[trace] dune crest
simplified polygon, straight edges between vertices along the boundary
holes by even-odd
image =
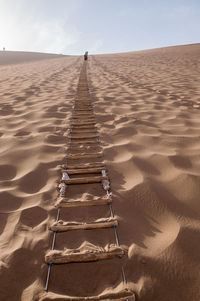
[[[121,261],[115,258],[114,263],[101,261],[69,265],[65,267],[58,265],[52,274],[51,287],[54,293],[44,294],[45,280],[47,269],[44,259],[46,251],[50,249],[51,233],[47,228],[55,222],[56,210],[54,206],[57,195],[57,181],[60,176],[59,171],[66,155],[69,124],[80,71],[83,60],[79,57],[58,57],[26,62],[26,56],[0,66],[1,75],[0,96],[0,136],[1,142],[0,187],[0,299],[16,301],[53,300],[63,300],[62,292],[67,296],[89,296],[94,293],[96,300],[100,300],[111,293],[113,287],[121,281],[120,269],[122,261],[128,281],[128,288],[136,293],[139,300],[147,301],[199,301],[200,295],[199,285],[200,235],[199,191],[200,169],[200,93],[199,80],[200,44],[120,54],[88,56],[88,75],[90,92],[92,99],[105,162],[109,175],[113,197],[113,206],[118,218],[120,243],[129,252]],[[76,225],[83,225],[86,217],[88,222],[101,221],[102,216],[109,218],[108,213],[103,206],[89,208],[87,202],[105,202],[104,198],[93,198],[99,192],[97,186],[88,186],[87,192],[72,185],[68,188],[74,199],[67,198],[58,200],[58,207],[61,201],[66,204],[61,219],[73,225],[76,212]],[[57,242],[61,249],[70,246],[74,251],[88,242],[92,245],[102,246],[111,245],[113,241],[112,229],[96,229],[92,231],[68,231],[65,235],[60,233]],[[82,203],[80,209],[67,206],[70,201],[78,200]],[[81,125],[87,129],[94,121],[88,120],[87,124]],[[120,297],[116,286],[116,298]],[[122,297],[126,297],[127,291]]]

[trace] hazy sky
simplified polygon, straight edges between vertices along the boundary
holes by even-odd
[[[31,51],[70,54],[81,54],[87,50],[91,53],[105,53],[131,51],[173,45],[187,44],[200,42],[200,0],[108,0],[0,0],[0,50],[4,47],[8,50]]]

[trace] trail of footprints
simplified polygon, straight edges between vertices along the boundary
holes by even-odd
[[[110,191],[110,183],[103,160],[102,155],[99,139],[95,124],[95,120],[87,82],[87,62],[84,62],[81,70],[75,103],[71,121],[70,139],[66,164],[62,166],[61,174],[62,174],[59,186],[59,195],[55,206],[58,208],[56,221],[48,228],[53,232],[52,248],[46,253],[45,260],[48,266],[48,269],[46,281],[45,292],[40,298],[41,301],[50,300],[135,300],[135,294],[128,288],[123,267],[121,269],[123,285],[118,289],[113,289],[96,296],[85,296],[81,297],[64,295],[59,295],[51,292],[50,279],[53,272],[52,266],[56,267],[57,264],[67,264],[72,263],[91,262],[112,259],[118,257],[120,258],[125,255],[125,250],[120,246],[117,231],[118,221],[113,212],[112,205],[112,195]],[[63,232],[79,230],[94,230],[104,228],[113,228],[115,240],[115,244],[108,244],[104,247],[99,246],[86,242],[76,249],[55,250],[56,236]],[[86,206],[108,206],[110,214],[110,216],[83,222],[75,221],[72,222],[60,220],[60,215],[63,208],[76,207],[84,207]],[[68,190],[68,185],[77,185],[92,184],[97,183],[104,192],[101,196],[91,195],[91,191],[94,193],[95,189],[90,191],[89,195],[87,190],[82,197],[75,198]],[[84,197],[84,196],[90,195],[90,197]]]

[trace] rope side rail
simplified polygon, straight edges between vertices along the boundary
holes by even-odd
[[[59,193],[55,205],[57,209],[57,216],[55,222],[49,225],[49,231],[53,232],[53,237],[50,251],[46,251],[45,261],[48,266],[45,288],[46,293],[40,295],[40,301],[49,300],[72,300],[76,301],[109,300],[135,300],[135,294],[127,288],[127,282],[123,266],[121,266],[121,272],[123,284],[123,288],[116,292],[114,288],[112,293],[103,293],[98,296],[86,297],[88,296],[81,297],[61,295],[52,292],[48,292],[52,265],[86,262],[90,262],[102,260],[111,260],[115,257],[121,258],[127,254],[127,250],[120,246],[117,228],[119,222],[114,214],[112,206],[112,194],[110,190],[110,184],[103,158],[102,147],[100,142],[93,109],[90,97],[86,72],[87,62],[84,62],[81,70],[71,118],[69,135],[68,140],[68,150],[65,158],[67,163],[60,166],[61,172],[61,178],[58,182],[58,189]],[[56,236],[60,233],[81,230],[91,231],[95,229],[106,229],[111,227],[114,232],[115,243],[104,246],[97,246],[87,242],[83,243],[79,248],[75,249],[64,248],[63,250],[55,250]],[[78,221],[73,222],[61,220],[60,216],[62,208],[79,207],[86,207],[88,206],[108,206],[110,213],[110,217],[104,217],[91,221],[78,222]],[[67,189],[68,185],[79,185],[83,184],[90,185],[94,185],[94,183],[100,184],[104,192],[104,196],[92,196],[92,199],[86,199],[67,197]]]

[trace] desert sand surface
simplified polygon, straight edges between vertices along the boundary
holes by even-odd
[[[195,44],[127,53],[90,56],[87,65],[89,87],[105,161],[110,179],[113,196],[113,207],[119,222],[118,231],[120,243],[126,251],[126,256],[106,261],[70,264],[53,267],[49,285],[52,294],[47,300],[56,300],[56,293],[72,296],[97,296],[104,292],[109,292],[122,286],[120,267],[124,266],[129,288],[136,292],[137,300],[146,301],[200,301],[200,295],[200,238],[200,84],[200,44]],[[0,125],[1,141],[0,182],[0,301],[36,301],[44,290],[47,271],[45,256],[51,245],[52,237],[49,227],[55,220],[56,216],[55,202],[58,194],[56,181],[60,178],[60,165],[65,161],[71,116],[80,72],[83,62],[82,57],[64,57],[25,62],[13,61],[8,65],[0,65]],[[112,244],[114,239],[112,229],[98,229],[93,231],[84,230],[61,233],[56,241],[56,248],[61,250],[65,248],[76,249],[89,243],[100,246]],[[108,209],[94,207],[88,208],[67,208],[61,218],[69,223],[80,222],[109,217]],[[82,188],[71,187],[68,192],[76,198]],[[88,189],[88,195],[97,192],[97,187]]]
[[[42,60],[48,59],[61,57],[63,55],[52,54],[42,53],[28,52],[12,51],[8,51],[4,50],[6,51],[0,51],[0,65],[21,64],[20,63],[33,61]]]

